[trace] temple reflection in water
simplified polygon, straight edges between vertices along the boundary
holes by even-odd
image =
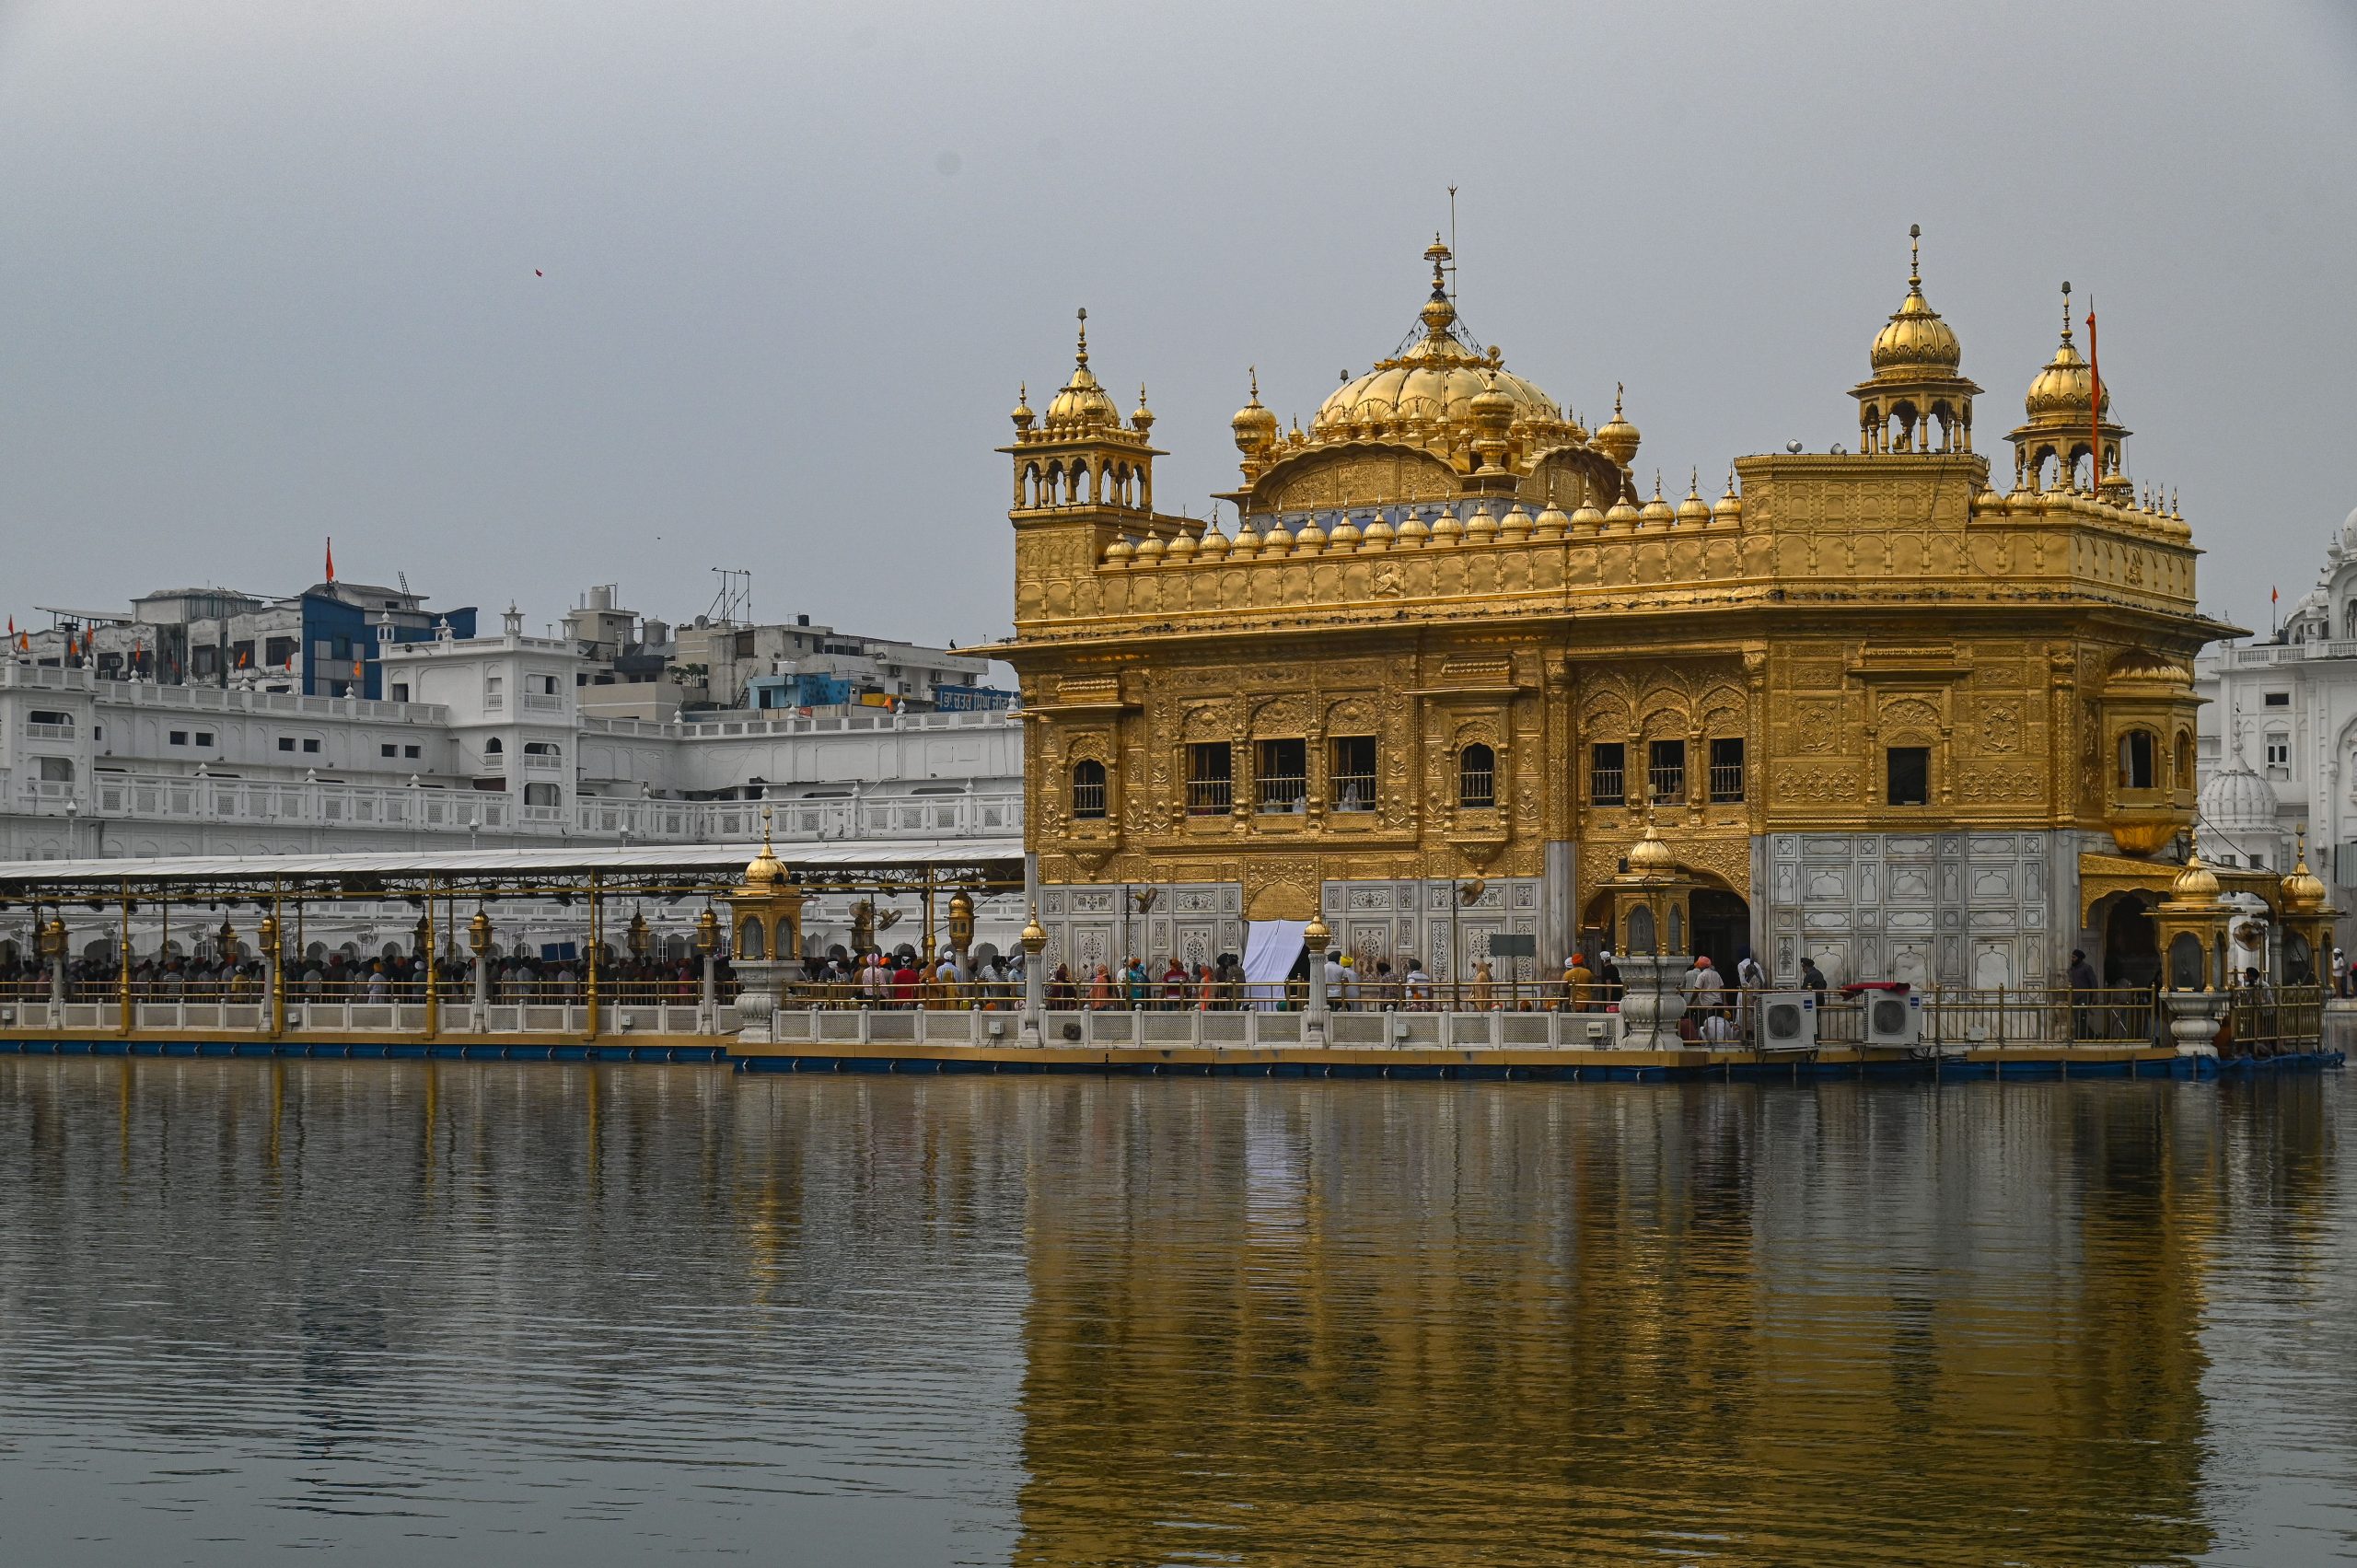
[[[1021,1562],[1620,1561],[1663,1552],[1702,1561],[2178,1561],[2211,1546],[2199,1493],[2204,1462],[2202,1294],[2229,1144],[2258,1132],[2308,1145],[2316,1130],[2244,1122],[2250,1103],[2142,1090],[1615,1089],[1564,1095],[1110,1086],[1077,1087],[1053,1113],[1074,1163],[1051,1191],[1033,1181]]]

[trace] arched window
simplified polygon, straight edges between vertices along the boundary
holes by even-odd
[[[1072,773],[1071,798],[1071,814],[1076,819],[1103,819],[1107,815],[1107,772],[1103,762],[1093,760],[1084,760],[1074,766]]]
[[[493,737],[486,740],[484,749],[485,755],[501,755],[504,751],[504,744],[501,738],[497,737]]]
[[[2148,730],[2136,729],[2123,732],[2119,740],[2119,787],[2122,789],[2147,790],[2155,787],[2156,738]]]
[[[758,918],[747,918],[740,924],[737,956],[739,959],[761,960],[766,957],[763,925]]]
[[[2175,749],[2175,765],[2172,780],[2172,788],[2191,791],[2195,786],[2196,772],[2194,738],[2190,730],[2181,729],[2177,733]]]
[[[1495,761],[1492,748],[1476,742],[1462,749],[1459,761],[1459,807],[1465,808],[1487,809],[1495,807]]]

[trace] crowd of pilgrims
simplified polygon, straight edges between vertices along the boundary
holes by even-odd
[[[968,954],[946,948],[931,963],[906,945],[855,956],[840,947],[807,958],[784,986],[785,1003],[875,1008],[1021,1007],[1025,994],[1025,954],[981,947]],[[1323,958],[1328,1005],[1337,1010],[1430,1009],[1608,1011],[1618,1006],[1621,973],[1608,951],[1568,958],[1559,977],[1541,981],[1499,980],[1484,958],[1462,982],[1438,981],[1412,957],[1400,966],[1336,951]],[[1050,1010],[1220,1010],[1306,1005],[1311,957],[1305,951],[1282,981],[1250,981],[1237,955],[1223,952],[1212,963],[1141,959],[1074,968],[1058,961],[1044,978],[1043,1001]],[[423,1000],[427,963],[399,953],[374,958],[331,951],[288,961],[285,979],[288,1001],[400,1003]],[[255,1001],[266,993],[261,961],[170,954],[135,958],[129,981],[134,1000]],[[588,966],[581,958],[518,952],[490,958],[487,987],[494,1004],[573,1004],[587,995]],[[1765,987],[1765,976],[1746,950],[1733,977],[1722,977],[1701,955],[1678,981],[1697,1035],[1739,1036],[1748,1028],[1748,993]],[[601,999],[693,1005],[702,993],[702,960],[692,957],[623,957],[607,952],[597,968]],[[68,962],[70,995],[103,1001],[120,993],[122,972],[110,957],[87,957]],[[0,995],[38,996],[48,993],[47,967],[36,955],[0,951]],[[454,951],[431,964],[442,999],[464,1003],[474,992],[473,960]],[[717,997],[731,1000],[738,988],[726,956],[714,958]],[[1825,978],[1805,963],[1799,984],[1824,993]]]
[[[422,1002],[429,964],[414,957],[399,955],[372,958],[334,951],[287,961],[285,981],[289,1001]],[[134,958],[129,984],[134,1001],[257,1001],[265,992],[262,963],[250,956],[237,959],[171,954]],[[489,958],[488,988],[493,1003],[571,1003],[586,999],[588,965],[581,958],[516,954]],[[693,1005],[702,993],[701,964],[697,959],[608,957],[598,964],[598,982],[601,998]],[[110,957],[85,958],[67,963],[68,995],[84,1000],[110,1000],[122,993],[122,968]],[[36,956],[0,955],[0,993],[29,997],[46,996],[50,988],[46,962]],[[463,1002],[473,995],[473,961],[462,954],[448,954],[430,964],[440,998]],[[725,957],[715,966],[721,996],[734,995],[735,983]]]

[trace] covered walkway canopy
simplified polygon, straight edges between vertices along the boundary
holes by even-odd
[[[718,894],[736,885],[761,845],[749,843],[452,852],[421,851],[272,855],[215,855],[0,862],[0,902],[139,897],[169,901],[220,898],[393,898],[457,893],[486,898],[563,897],[593,890],[607,894]],[[848,840],[788,844],[781,856],[795,882],[807,891],[919,891],[957,885],[994,892],[1022,886],[1023,849],[1019,835],[946,839]]]

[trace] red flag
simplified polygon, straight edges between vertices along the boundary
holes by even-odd
[[[2102,392],[2096,336],[2096,319],[2090,294],[2090,307],[2086,320],[2089,335],[2089,360],[2091,375],[2091,426],[2093,464],[2092,493],[2099,493],[2103,475],[2103,446],[2101,433]]]
[[[325,564],[326,581],[331,584],[335,581],[335,571],[332,553],[332,543],[331,535],[327,538]]]

